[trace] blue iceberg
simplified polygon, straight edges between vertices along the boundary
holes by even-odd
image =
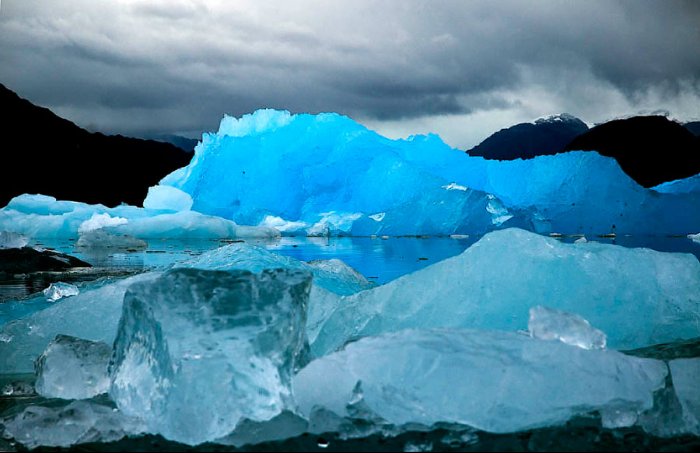
[[[175,187],[192,196],[192,210],[245,224],[274,226],[286,232],[307,234],[396,235],[481,233],[506,226],[516,226],[539,232],[606,234],[611,232],[635,234],[689,234],[700,224],[700,192],[651,190],[641,187],[626,175],[613,159],[591,152],[575,152],[504,162],[472,157],[447,145],[434,135],[414,136],[404,140],[390,140],[339,114],[293,115],[286,111],[260,110],[239,119],[225,116],[217,133],[204,134],[189,165],[170,174],[161,181],[161,187]],[[169,198],[166,189],[158,189],[146,199],[147,204]]]

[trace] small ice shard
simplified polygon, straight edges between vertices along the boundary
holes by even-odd
[[[381,222],[384,218],[386,215],[386,213],[385,212],[382,212],[374,214],[367,216],[371,219],[377,222]]]
[[[584,236],[582,236],[574,241],[574,243],[587,243],[588,241],[586,237]]]
[[[546,340],[557,340],[567,344],[585,349],[604,349],[606,346],[606,334],[590,325],[588,321],[579,315],[539,305],[531,308],[529,312],[528,330],[531,337]]]
[[[177,211],[189,211],[193,203],[192,197],[188,194],[176,188],[169,186],[156,185],[149,188],[147,195],[143,203],[143,207],[149,209]]]
[[[700,242],[700,233],[695,233],[697,234],[688,234],[688,238],[696,242]]]
[[[348,344],[341,350],[312,361],[294,377],[293,389],[301,414],[307,417],[322,408],[343,417],[356,416],[358,381],[362,388],[362,412],[396,426],[416,423],[429,426],[439,422],[456,423],[495,433],[517,432],[538,427],[562,425],[572,417],[609,409],[640,412],[653,407],[654,393],[665,385],[667,366],[661,361],[629,356],[613,350],[586,350],[558,342],[538,340],[512,332],[473,330],[405,330],[395,333],[363,338]]]
[[[78,233],[80,234],[100,229],[106,227],[111,227],[128,224],[127,218],[117,217],[113,217],[106,213],[100,214],[95,213],[87,220],[81,223],[78,229]]]
[[[62,282],[56,282],[58,283],[53,283],[47,288],[42,291],[48,301],[54,302],[58,300],[67,297],[79,295],[80,291],[76,285]]]
[[[88,401],[74,401],[65,406],[55,407],[29,406],[12,418],[4,420],[5,430],[5,436],[13,439],[27,448],[32,449],[42,446],[49,447],[62,447],[66,448],[77,444],[99,442],[113,442],[130,435],[136,435],[144,432],[142,425],[137,419],[125,416],[111,407]]]
[[[148,244],[144,241],[128,235],[112,234],[101,228],[99,229],[86,231],[81,233],[78,240],[75,245],[81,248],[106,248],[129,249],[134,249],[139,250],[147,248]]]
[[[125,414],[142,417],[151,433],[159,433],[167,438],[192,445],[214,440],[232,432],[240,420],[263,421],[271,419],[285,410],[294,408],[291,393],[291,374],[305,360],[307,349],[305,326],[311,276],[309,271],[279,269],[253,274],[247,271],[211,271],[196,269],[172,269],[153,281],[131,285],[124,298],[123,312],[114,346],[110,396]]]
[[[25,247],[28,243],[28,239],[23,235],[8,231],[0,231],[0,249],[7,249],[20,248]]]
[[[669,366],[674,388],[682,409],[682,414],[684,425],[682,431],[696,435],[700,435],[700,358],[691,358],[687,359],[678,359],[669,361]]]
[[[466,191],[469,189],[465,186],[461,185],[453,182],[449,184],[442,186],[443,189],[448,190],[453,190]]]
[[[110,383],[108,373],[108,367],[112,351],[111,347],[105,343],[89,341],[65,335],[58,335],[48,346],[42,355],[37,359],[36,366],[37,379],[35,385],[36,390],[40,395],[51,398],[76,399],[84,399],[108,392]]]

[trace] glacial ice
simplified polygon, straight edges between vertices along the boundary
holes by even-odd
[[[112,352],[111,346],[102,342],[95,342],[65,335],[57,335],[38,359],[36,363],[36,371],[37,377],[35,385],[36,393],[49,398],[82,399],[90,398],[108,392],[110,383],[108,372],[108,367]]]
[[[174,187],[157,185],[149,188],[147,195],[143,203],[143,207],[149,209],[177,211],[189,211],[193,203],[192,197],[188,194]]]
[[[5,249],[20,248],[25,247],[28,243],[28,238],[22,235],[15,233],[7,231],[0,231],[0,249]]]
[[[541,303],[558,310],[578,313],[599,329],[607,333],[607,346],[619,349],[628,349],[700,336],[700,263],[693,255],[658,252],[641,248],[632,249],[593,242],[570,244],[519,229],[490,232],[461,254],[375,288],[345,297],[330,295],[321,305],[328,307],[325,319],[308,332],[312,352],[316,357],[333,351],[351,339],[409,328],[478,328],[514,331],[527,328],[529,307]]]
[[[53,407],[35,406],[29,406],[12,418],[3,421],[5,428],[5,435],[21,443],[26,447],[32,449],[40,446],[67,447],[77,444],[92,442],[107,442],[116,441],[128,435],[136,435],[144,432],[141,422],[137,419],[125,416],[108,405],[101,404],[88,400],[80,400],[71,402],[64,406]]]
[[[664,386],[667,369],[663,362],[629,356],[610,350],[587,350],[557,342],[539,340],[510,332],[471,330],[405,330],[400,332],[364,338],[346,345],[344,349],[313,361],[299,372],[293,380],[294,394],[302,414],[307,418],[320,409],[328,410],[340,416],[369,418],[393,425],[415,423],[430,426],[438,422],[458,423],[494,433],[513,432],[537,427],[563,424],[573,416],[611,409],[639,412],[652,408],[654,392]]]
[[[77,238],[79,234],[94,230],[101,230],[111,234],[127,235],[142,239],[155,238],[219,238],[252,237],[268,238],[279,236],[279,232],[271,228],[243,226],[222,218],[205,215],[192,211],[179,211],[142,208],[126,205],[110,208],[103,206],[67,201],[57,201],[54,197],[24,194],[12,199],[5,208],[0,209],[0,229],[22,234],[34,238]]]
[[[622,172],[615,160],[592,152],[571,152],[525,160],[497,161],[473,157],[449,147],[435,135],[413,136],[404,140],[391,140],[381,136],[346,117],[337,114],[295,115],[282,111],[261,110],[238,119],[225,116],[217,133],[204,134],[189,165],[166,176],[159,185],[179,189],[192,197],[194,210],[247,224],[278,225],[289,232],[366,235],[451,234],[479,233],[505,226],[517,226],[544,233],[552,232],[598,234],[610,232],[636,234],[687,234],[700,223],[700,191],[676,190],[682,182],[676,183],[672,191],[644,189]]]
[[[293,407],[291,392],[291,374],[306,361],[307,347],[305,325],[311,273],[299,270],[264,270],[259,275],[246,271],[210,271],[195,269],[175,269],[166,272],[153,281],[134,284],[127,291],[114,349],[110,395],[124,414],[141,417],[150,432],[161,434],[167,438],[192,445],[216,439],[232,432],[240,420],[245,418],[255,421],[268,420]]]
[[[79,288],[75,285],[67,283],[61,282],[57,282],[55,283],[51,283],[49,287],[43,290],[43,293],[47,300],[47,301],[54,302],[60,299],[67,297],[75,296],[79,294]]]
[[[567,344],[587,349],[604,349],[606,345],[606,334],[590,325],[588,321],[579,315],[549,308],[539,305],[531,308],[529,312],[528,331],[532,337],[544,340],[557,340]]]

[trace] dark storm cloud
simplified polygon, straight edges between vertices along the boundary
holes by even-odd
[[[520,115],[554,113],[577,107],[592,120],[601,119],[612,110],[627,108],[666,108],[678,115],[692,115],[693,103],[700,95],[700,10],[697,3],[676,1],[582,2],[452,2],[416,1],[376,2],[301,2],[151,1],[127,0],[108,2],[81,0],[59,2],[4,0],[0,12],[0,81],[33,101],[54,108],[78,122],[109,131],[136,133],[212,130],[223,113],[239,115],[261,107],[285,108],[294,111],[333,111],[380,121],[520,109]],[[650,105],[660,98],[665,105]]]

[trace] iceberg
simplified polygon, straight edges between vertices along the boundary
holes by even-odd
[[[162,434],[166,438],[193,445],[214,440],[232,432],[240,420],[262,421],[271,419],[287,409],[292,409],[291,376],[295,369],[305,363],[308,345],[305,334],[306,313],[311,280],[310,272],[295,270],[266,270],[257,275],[247,271],[208,271],[196,269],[175,269],[166,272],[153,281],[134,284],[128,289],[114,347],[110,395],[124,414],[143,418],[149,432]]]
[[[81,233],[78,240],[74,245],[78,248],[106,248],[139,250],[148,248],[148,244],[144,241],[128,235],[121,235],[108,233],[101,228]]]
[[[110,406],[87,400],[72,401],[67,405],[55,407],[33,406],[28,407],[14,417],[4,420],[5,430],[4,435],[21,443],[27,448],[32,449],[41,446],[62,447],[66,448],[76,444],[92,442],[109,442],[116,441],[128,435],[136,435],[143,432],[143,427],[139,420],[124,415]]]
[[[471,330],[406,330],[400,332],[364,338],[346,345],[344,349],[313,361],[299,372],[293,380],[294,394],[301,413],[309,419],[320,410],[330,411],[341,417],[358,418],[398,426],[413,424],[431,426],[438,422],[455,423],[494,433],[508,433],[545,426],[561,425],[574,416],[621,409],[638,414],[653,407],[654,392],[664,387],[667,369],[662,361],[632,357],[612,350],[588,350],[553,341],[544,341],[510,332]]]
[[[272,238],[280,235],[274,228],[243,226],[222,218],[205,215],[193,211],[143,208],[126,205],[109,208],[102,205],[91,205],[83,203],[67,201],[59,201],[50,196],[25,194],[12,199],[5,208],[0,209],[0,229],[36,238],[76,238],[80,235],[101,231],[115,235],[129,235],[140,239],[159,238],[230,238],[241,237]],[[85,239],[90,245],[95,242]]]
[[[111,345],[101,342],[95,342],[64,335],[58,335],[48,346],[36,362],[36,369],[37,379],[35,385],[36,393],[49,398],[76,399],[86,399],[108,392],[110,383],[108,372],[108,367],[112,353]]]
[[[413,136],[403,140],[390,140],[341,115],[327,113],[290,115],[287,111],[259,110],[238,119],[225,116],[217,133],[204,134],[190,164],[164,177],[159,186],[175,188],[192,196],[192,210],[252,225],[279,225],[290,233],[371,235],[476,234],[509,226],[517,226],[539,232],[602,234],[613,232],[629,234],[688,234],[700,224],[700,192],[687,190],[652,190],[641,187],[622,171],[615,160],[592,152],[576,151],[524,160],[498,161],[474,157],[449,147],[435,135]],[[335,215],[343,221],[328,221],[328,215]]]
[[[475,328],[515,331],[527,328],[530,308],[539,303],[554,309],[578,313],[599,329],[607,333],[607,346],[619,349],[628,349],[700,336],[700,263],[693,255],[659,252],[641,248],[632,249],[593,242],[570,244],[519,229],[490,232],[462,253],[381,286],[348,296],[340,297],[330,294],[321,304],[326,307],[325,316],[308,334],[314,356],[322,356],[357,338],[410,328]]]
[[[54,302],[60,299],[67,297],[75,296],[79,294],[79,290],[78,287],[72,284],[61,282],[56,282],[58,283],[53,283],[47,288],[43,291],[44,296],[46,297],[47,301]]]

